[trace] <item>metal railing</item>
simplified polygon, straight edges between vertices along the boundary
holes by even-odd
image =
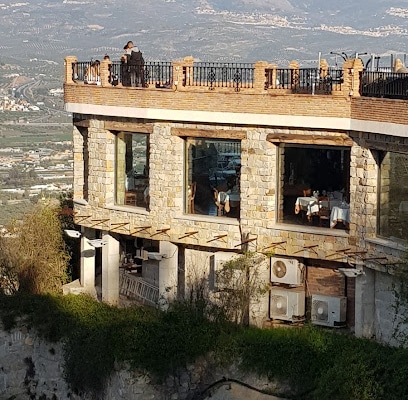
[[[136,86],[147,87],[151,85],[155,86],[157,88],[171,88],[173,77],[172,63],[156,61],[152,62],[145,62],[142,66],[124,64],[119,61],[113,61],[109,70],[109,82],[115,85],[120,82],[125,86]],[[75,81],[86,81],[86,73],[93,61],[87,61],[85,62],[77,62],[72,64],[72,79]],[[137,77],[134,79],[131,77]]]
[[[408,99],[408,73],[404,73],[368,71],[363,71],[360,80],[360,92],[361,96],[370,97],[374,97],[396,99]]]
[[[341,85],[343,82],[343,70],[335,69],[330,68],[326,70],[312,68],[302,69],[266,69],[265,74],[266,79],[265,84],[266,89],[274,88],[281,89],[286,89],[290,90],[294,93],[331,94],[332,90],[341,90]],[[275,74],[275,83],[273,80]]]
[[[185,82],[183,82],[183,86],[196,86],[207,87],[211,90],[218,88],[234,88],[235,91],[239,91],[243,88],[254,88],[254,68],[253,64],[247,63],[219,63],[199,62],[191,66],[184,67]]]
[[[265,69],[265,89],[287,89],[293,93],[320,94],[328,95],[335,91],[342,91],[343,75],[343,70],[334,68],[325,70],[313,68],[285,69]],[[218,88],[231,88],[238,92],[243,88],[254,88],[254,65],[249,63],[211,63],[205,62],[183,67],[184,80],[182,86],[196,86],[207,87],[211,90]],[[110,65],[108,80],[112,85],[116,85],[120,82],[125,86],[135,86],[146,87],[153,86],[157,88],[171,88],[173,83],[173,69],[172,62],[163,62],[159,61],[147,62],[142,66],[128,66],[116,60]],[[372,71],[366,70],[361,73],[359,90],[361,96],[408,100],[408,73],[399,73],[387,71]],[[100,79],[90,82],[87,71],[92,68],[94,60],[76,62],[72,64],[72,80],[100,84]],[[127,80],[128,75],[135,73],[137,68],[142,69],[142,75],[139,81],[134,82]]]
[[[145,281],[140,277],[136,277],[129,274],[124,271],[121,271],[119,277],[119,288],[120,294],[139,301],[152,306],[157,306],[159,298],[159,288]]]
[[[75,81],[85,81],[85,78],[86,72],[89,68],[92,63],[92,61],[87,61],[85,62],[77,62],[72,64],[72,79]]]

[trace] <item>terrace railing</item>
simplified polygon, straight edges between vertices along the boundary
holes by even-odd
[[[345,87],[349,88],[355,84],[359,86],[359,92],[361,96],[408,100],[408,73],[398,73],[387,70],[373,71],[352,68],[353,64],[345,68],[346,77],[341,69],[327,67],[318,69],[293,67],[287,68],[278,68],[262,62],[254,64],[246,63],[226,63],[194,62],[187,58],[185,61],[169,62],[154,61],[145,63],[142,68],[142,77],[139,82],[135,83],[126,80],[129,74],[138,73],[136,69],[141,66],[127,66],[118,60],[110,64],[108,69],[105,64],[96,65],[93,61],[75,61],[68,64],[67,74],[71,71],[73,80],[90,84],[103,85],[121,83],[125,86],[132,86],[173,89],[179,85],[179,89],[188,90],[189,87],[200,87],[212,90],[220,88],[231,89],[238,92],[242,89],[269,90],[280,90],[284,89],[284,93],[290,93],[328,95],[342,92]],[[103,71],[102,80],[95,76],[95,71]],[[358,71],[356,76],[351,71]],[[352,78],[355,83],[351,83]]]
[[[404,73],[369,71],[363,71],[360,80],[360,92],[361,96],[370,97],[374,97],[396,99],[408,99],[408,73]]]
[[[211,90],[218,88],[232,88],[236,91],[239,91],[243,88],[254,88],[254,68],[253,64],[247,63],[222,63],[198,62],[191,66],[185,66],[185,80],[183,83],[184,86],[196,86],[207,87]]]
[[[109,82],[115,85],[120,82],[125,86],[139,86],[136,82],[127,77],[131,78],[132,74],[137,74],[141,71],[142,76],[140,80],[140,86],[146,87],[153,86],[157,88],[166,87],[171,87],[173,79],[172,72],[173,71],[171,62],[163,62],[157,61],[147,62],[142,66],[133,65],[129,66],[120,62],[115,61],[110,65],[109,74]],[[72,76],[74,81],[87,81],[87,73],[93,61],[88,61],[86,62],[77,62],[72,64],[73,73]]]
[[[290,90],[294,93],[329,94],[331,94],[333,90],[340,91],[342,90],[341,84],[343,83],[343,71],[338,69],[324,69],[306,68],[308,69],[298,68],[277,69],[267,69],[265,74],[266,80],[265,85],[266,89],[283,89]]]

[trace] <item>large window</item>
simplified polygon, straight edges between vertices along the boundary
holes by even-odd
[[[116,159],[116,203],[120,205],[127,205],[148,208],[149,204],[149,139],[147,134],[135,133],[130,133],[120,132],[117,136]]]
[[[278,221],[299,224],[317,225],[344,229],[348,227],[349,217],[350,148],[346,147],[302,145],[293,145],[285,144],[280,146],[280,168],[281,174],[280,195],[281,202]],[[330,218],[334,207],[335,219]]]
[[[389,238],[408,239],[408,155],[394,152],[384,152],[380,154],[379,202],[378,213],[378,231],[380,235]]]
[[[240,180],[241,158],[241,145],[239,140],[216,140],[208,138],[188,138],[186,142],[186,192],[185,196],[186,200],[186,213],[231,217],[238,218],[240,214]]]

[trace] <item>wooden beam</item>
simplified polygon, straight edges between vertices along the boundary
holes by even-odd
[[[200,231],[193,231],[191,232],[184,232],[186,233],[182,236],[177,239],[181,239],[194,235]]]
[[[247,239],[236,245],[233,247],[237,247],[251,242],[257,240],[257,238],[250,238],[252,239]]]
[[[153,132],[154,125],[150,123],[145,124],[129,122],[109,121],[105,121],[104,123],[104,127],[106,130],[117,131],[135,132],[139,133],[152,134]]]
[[[162,228],[164,229],[160,229],[156,230],[156,233],[150,235],[150,237],[153,237],[160,234],[164,234],[168,236],[167,231],[168,231],[172,228]]]
[[[214,238],[207,241],[207,243],[209,243],[220,239],[224,239],[222,240],[225,241],[224,238],[228,236],[228,234],[220,234],[222,235],[218,235],[214,236]]]
[[[89,128],[90,126],[90,120],[82,120],[78,121],[74,121],[73,124],[74,126],[81,127]]]
[[[306,144],[323,145],[340,146],[344,146],[351,147],[353,144],[353,139],[344,134],[338,135],[318,135],[304,134],[306,135],[298,134],[283,134],[276,133],[272,134],[268,134],[266,139],[270,142],[275,143],[285,143]]]
[[[372,140],[365,140],[365,145],[366,147],[378,150],[394,152],[408,152],[408,144],[402,143],[398,143],[397,141],[389,142],[380,141]]]
[[[237,139],[239,140],[246,139],[247,135],[247,132],[243,130],[226,130],[204,129],[199,129],[177,128],[171,128],[171,135],[175,136],[188,137],[203,137],[208,138],[231,139]]]

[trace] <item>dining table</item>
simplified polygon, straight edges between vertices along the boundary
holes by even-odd
[[[331,210],[330,219],[330,226],[331,228],[335,228],[338,222],[344,223],[347,229],[349,227],[350,219],[350,205],[344,202],[338,206],[333,206]]]
[[[316,197],[312,196],[304,196],[302,197],[298,197],[295,203],[295,214],[299,214],[302,211],[306,211],[306,215],[310,217],[313,213],[317,213],[319,210],[318,200]]]

